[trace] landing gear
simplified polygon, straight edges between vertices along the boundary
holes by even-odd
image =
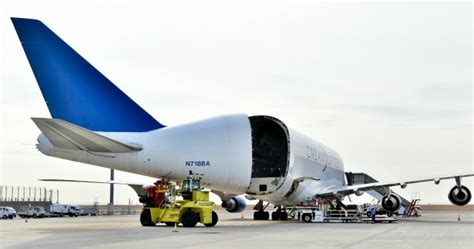
[[[270,215],[269,216],[269,212],[261,210],[258,210],[260,211],[254,212],[254,220],[268,220]]]
[[[255,205],[253,209],[256,210],[257,210],[253,215],[254,220],[268,220],[270,217],[269,212],[265,211],[264,211],[269,204],[268,202],[267,205],[264,206],[263,202],[262,200],[258,200],[260,201]]]
[[[280,214],[277,210],[276,212],[272,212],[271,216],[272,220],[277,221],[280,219]]]
[[[265,205],[264,207],[263,202],[264,201],[260,201],[255,205],[254,210],[258,210],[254,213],[254,220],[268,220],[270,217],[269,211],[265,211],[266,207],[270,204]],[[283,220],[281,221],[288,220],[288,213],[286,212],[286,208],[278,205],[274,206],[278,209],[271,213],[271,218],[274,221]]]
[[[272,212],[271,218],[275,221],[280,220],[285,221],[283,220],[288,220],[288,214],[285,209],[285,208],[283,209],[279,206],[278,206],[276,211]]]
[[[288,214],[285,210],[284,212],[281,212],[280,215],[280,220],[284,221],[288,220]]]

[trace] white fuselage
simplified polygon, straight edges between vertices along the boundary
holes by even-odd
[[[232,194],[247,194],[256,198],[276,204],[298,204],[306,198],[310,198],[324,189],[345,185],[344,167],[340,156],[333,150],[285,126],[283,122],[271,117],[265,116],[248,117],[247,115],[238,114],[217,117],[187,124],[144,132],[100,132],[100,134],[125,143],[141,145],[142,151],[130,153],[91,153],[79,150],[69,150],[56,148],[41,134],[38,139],[40,151],[46,155],[157,178],[164,177],[174,180],[186,179],[190,171],[203,175],[203,185],[208,188]]]

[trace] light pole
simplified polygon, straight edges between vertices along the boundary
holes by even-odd
[[[113,215],[114,196],[114,182],[113,184],[114,178],[114,169],[111,169],[110,174],[110,200],[108,206],[108,213],[109,215]]]

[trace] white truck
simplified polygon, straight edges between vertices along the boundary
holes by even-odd
[[[31,217],[36,218],[41,218],[46,216],[46,213],[44,208],[39,206],[35,206],[27,207],[29,206],[24,206],[19,209],[21,210],[17,212],[19,216],[23,218],[27,217],[27,218]]]
[[[50,207],[50,212],[51,216],[57,216],[61,217],[65,215],[67,215],[71,217],[76,217],[80,215],[81,208],[79,206],[66,204],[52,204]]]

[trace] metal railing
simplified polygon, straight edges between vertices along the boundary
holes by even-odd
[[[0,201],[5,202],[11,201],[12,202],[27,202],[25,201],[32,202],[53,202],[54,198],[56,203],[59,202],[59,190],[47,189],[46,187],[28,186],[16,186],[0,185]]]

